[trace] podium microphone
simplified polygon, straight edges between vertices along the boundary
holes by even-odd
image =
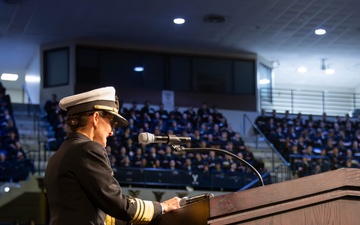
[[[191,138],[189,137],[180,137],[173,135],[160,136],[145,132],[143,132],[138,135],[138,141],[143,144],[158,143],[162,143],[170,145],[176,145],[185,144],[191,142]]]

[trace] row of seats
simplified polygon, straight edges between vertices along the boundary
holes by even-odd
[[[315,119],[311,114],[306,117],[299,113],[293,116],[287,111],[280,117],[274,109],[272,112],[266,112],[262,110],[260,115],[256,118],[255,123],[257,127],[283,156],[291,162],[291,167],[294,174],[300,177],[342,168],[360,168],[360,120],[357,118],[352,118],[347,114],[343,117],[338,116],[334,117],[328,117],[325,112],[321,117]],[[260,132],[256,129],[255,132]]]
[[[30,173],[34,172],[33,162],[27,158],[27,155],[22,146],[19,140],[19,134],[13,114],[12,102],[11,101],[10,96],[6,94],[6,90],[0,82],[0,182],[15,181],[15,182],[27,179]]]

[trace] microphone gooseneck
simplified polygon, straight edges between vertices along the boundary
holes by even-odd
[[[157,143],[162,143],[170,145],[174,150],[179,152],[182,151],[213,151],[223,153],[228,155],[238,160],[248,166],[256,175],[258,179],[262,186],[265,186],[261,174],[249,163],[245,160],[234,154],[228,151],[222,149],[212,148],[186,148],[179,145],[186,143],[191,142],[191,138],[189,137],[179,137],[174,135],[160,136],[156,136],[153,134],[145,132],[143,132],[138,135],[138,139],[140,143],[144,144]]]
[[[241,162],[248,166],[256,175],[259,181],[262,186],[265,186],[264,182],[260,173],[249,163],[245,160],[234,154],[228,151],[222,149],[212,148],[186,148],[178,146],[171,146],[177,151],[211,151],[220,152],[229,155],[234,158],[238,159]]]

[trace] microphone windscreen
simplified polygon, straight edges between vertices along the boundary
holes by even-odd
[[[145,132],[141,133],[138,136],[138,141],[143,144],[146,144],[153,143],[155,139],[155,136],[153,134]]]

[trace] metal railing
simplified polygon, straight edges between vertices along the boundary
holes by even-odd
[[[291,114],[296,114],[300,112],[304,114],[321,115],[325,113],[330,116],[343,116],[348,113],[352,113],[359,109],[360,109],[360,94],[354,93],[346,93],[325,91],[307,90],[278,89],[275,88],[271,89],[267,88],[261,88],[259,94],[260,108],[269,111],[274,109],[278,112],[284,112],[288,109]]]
[[[179,188],[183,189],[189,187],[199,190],[208,190],[231,191],[236,191],[250,183],[250,187],[255,187],[259,186],[257,178],[252,172],[242,172],[230,173],[226,172],[220,173],[204,173],[201,171],[196,171],[190,172],[183,170],[176,170],[152,168],[144,168],[122,167],[114,167],[114,176],[122,186],[132,186],[165,188],[169,189],[172,188],[177,189]],[[264,179],[265,184],[269,184],[271,182],[266,176]]]
[[[266,143],[269,148],[271,152],[271,165],[270,174],[272,178],[272,182],[275,183],[285,181],[291,179],[291,173],[290,166],[291,164],[284,157],[267,138],[259,128],[252,121],[246,114],[244,114],[243,119],[245,125],[245,120],[249,123],[252,128],[255,129],[255,136],[256,136],[255,140],[256,148],[258,148],[259,144],[259,137],[261,137],[262,141]],[[278,159],[280,160],[281,164],[279,165],[275,165],[275,161],[279,160]]]
[[[244,114],[244,118],[248,120],[248,121],[251,125],[256,131],[263,139],[272,150],[273,153],[277,155],[285,165],[289,166],[290,164],[281,154],[274,146],[266,137],[262,132],[250,119],[246,114]],[[276,167],[271,168],[274,170],[275,168]],[[258,141],[258,139],[255,140]]]
[[[38,143],[37,149],[31,149],[28,151],[33,152],[37,152],[37,159],[35,158],[31,159],[34,161],[37,161],[37,168],[35,168],[36,172],[40,175],[40,174],[42,170],[41,166],[41,162],[47,161],[46,160],[46,153],[44,149],[43,156],[44,157],[40,157],[42,156],[41,151],[43,146],[45,145],[46,141],[43,140],[45,135],[43,132],[41,125],[41,111],[38,105],[33,104],[33,102],[31,98],[31,96],[25,84],[22,84],[22,88],[23,104],[27,104],[27,113],[29,117],[33,117],[33,131],[37,136],[37,145]],[[25,98],[27,98],[27,101],[25,101]]]

